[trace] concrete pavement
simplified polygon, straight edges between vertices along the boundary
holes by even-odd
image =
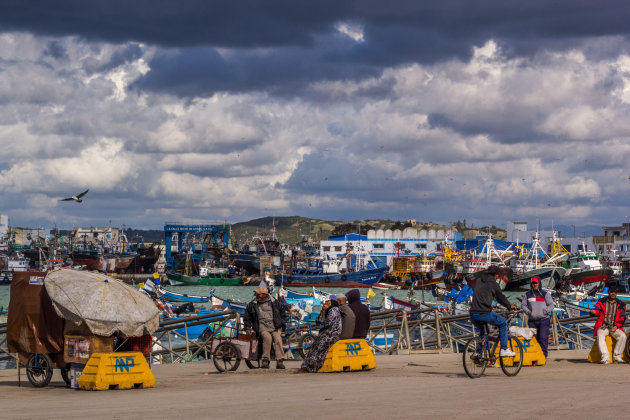
[[[42,389],[31,388],[22,369],[22,387],[18,387],[16,370],[0,371],[0,418],[132,418],[136,419],[231,418],[359,418],[425,418],[431,416],[454,418],[557,418],[564,415],[573,418],[598,418],[623,416],[630,365],[594,365],[586,362],[587,351],[552,351],[546,367],[524,367],[517,377],[506,377],[499,368],[488,368],[484,377],[472,380],[464,374],[460,354],[433,354],[377,356],[377,369],[367,372],[324,374],[292,374],[300,362],[288,361],[286,371],[267,370],[249,370],[243,362],[237,372],[219,375],[211,361],[153,366],[157,387],[150,389],[106,391],[95,392],[72,390],[65,387],[57,370],[50,385]]]

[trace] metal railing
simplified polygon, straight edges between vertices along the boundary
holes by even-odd
[[[474,334],[468,314],[452,315],[433,308],[425,308],[407,311],[401,309],[381,311],[371,314],[371,322],[367,338],[367,342],[374,352],[382,354],[407,354],[423,352],[460,352],[462,347]],[[231,328],[231,335],[237,335],[241,327],[241,315],[236,311],[226,311],[217,313],[170,320],[162,320],[159,327],[153,335],[153,349],[151,353],[152,360],[166,363],[189,362],[200,356],[208,359],[212,353],[212,339],[221,338],[221,331],[227,328]],[[588,316],[569,318],[561,318],[554,312],[550,320],[551,332],[550,349],[587,349],[594,343],[593,328],[596,317]],[[9,352],[7,344],[7,324],[0,324],[0,362],[12,367],[18,355]],[[190,329],[197,326],[205,326],[212,324],[214,332],[199,339],[198,334],[191,336]],[[309,331],[312,327],[299,326],[292,333],[292,340],[297,340],[302,333]],[[526,319],[521,319],[521,325],[526,325]]]

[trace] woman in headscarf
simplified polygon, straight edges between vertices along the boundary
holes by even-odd
[[[322,302],[322,309],[316,321],[321,325],[318,336],[315,340],[302,364],[300,369],[296,373],[316,372],[322,367],[329,349],[339,338],[342,330],[342,321],[335,295],[331,295],[326,301]]]

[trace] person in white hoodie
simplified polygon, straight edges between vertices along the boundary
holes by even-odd
[[[533,277],[531,281],[531,289],[524,296],[521,302],[521,308],[528,316],[528,327],[536,329],[536,337],[546,358],[548,355],[548,348],[550,325],[550,314],[554,307],[554,303],[550,293],[540,288],[540,282],[537,277]]]

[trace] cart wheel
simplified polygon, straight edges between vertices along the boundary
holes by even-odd
[[[303,359],[306,358],[306,355],[317,337],[317,334],[316,334],[308,332],[302,335],[299,342],[299,346],[298,351],[300,355]]]
[[[260,368],[261,363],[260,360],[247,360],[246,358],[245,362],[249,369],[256,369]]]
[[[47,354],[32,354],[29,358],[26,365],[26,371],[29,382],[35,387],[45,387],[50,383],[53,373],[53,362]]]
[[[218,371],[222,372],[233,371],[237,370],[240,364],[241,358],[240,353],[237,347],[231,343],[227,342],[224,342],[219,344],[216,348],[213,356],[213,360],[214,364]]]
[[[72,384],[71,383],[69,376],[69,369],[67,368],[62,368],[64,367],[60,368],[60,372],[63,380],[66,384],[68,387]]]

